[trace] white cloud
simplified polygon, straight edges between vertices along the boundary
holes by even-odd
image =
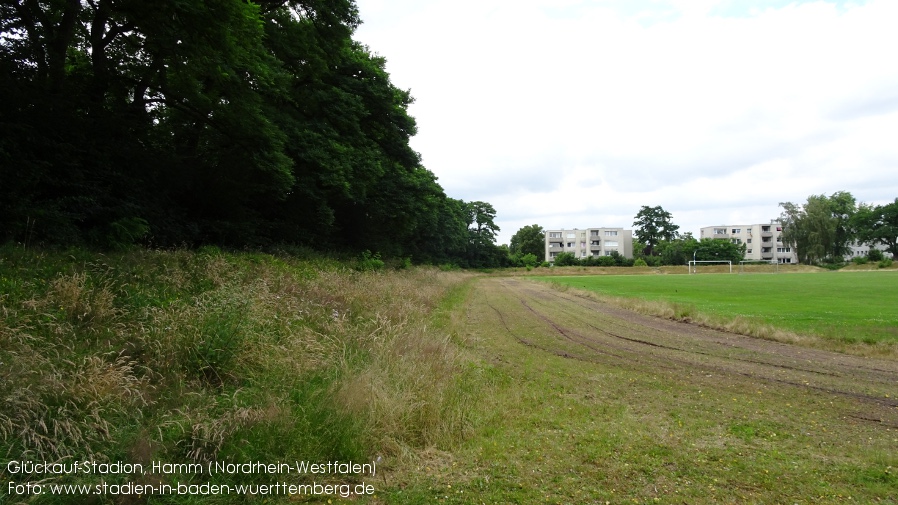
[[[768,0],[747,11],[743,2],[719,0],[622,1],[487,0],[479,2],[358,0],[362,26],[355,37],[388,59],[387,67],[397,87],[410,88],[417,102],[409,108],[420,128],[412,144],[452,198],[489,201],[497,208],[501,243],[522,226],[536,223],[546,227],[630,226],[641,205],[663,205],[685,232],[739,218],[739,224],[766,221],[779,215],[779,201],[804,201],[808,195],[848,190],[863,202],[886,202],[898,197],[898,141],[898,69],[891,63],[898,36],[891,22],[898,17],[898,2],[882,0],[860,3]]]

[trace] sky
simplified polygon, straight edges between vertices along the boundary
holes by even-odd
[[[537,224],[546,229],[621,227],[630,229],[641,206],[660,206],[672,214],[674,224],[698,237],[701,226],[767,223],[781,214],[780,202],[804,203],[810,195],[850,191],[859,202],[884,205],[898,197],[898,28],[898,1],[668,0],[356,0],[362,23],[353,37],[387,60],[386,68],[395,87],[410,90],[416,101],[408,108],[419,128],[411,143],[450,198],[491,203],[497,211],[498,243],[503,245],[523,226]]]

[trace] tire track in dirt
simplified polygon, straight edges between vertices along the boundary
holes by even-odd
[[[511,279],[490,279],[483,282],[494,283],[500,297],[507,299],[505,304],[488,302],[508,332],[522,343],[556,355],[587,361],[606,361],[610,359],[647,369],[662,369],[695,376],[710,373],[759,381],[858,400],[864,405],[850,417],[891,427],[898,427],[898,362],[856,357],[743,336],[684,323],[645,316],[582,297],[559,292],[541,283]],[[558,342],[537,344],[516,334],[515,326],[521,326],[540,324],[559,338]],[[571,343],[582,350],[575,356],[565,347]],[[518,303],[509,304],[508,298]]]

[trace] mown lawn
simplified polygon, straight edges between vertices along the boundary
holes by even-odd
[[[739,317],[802,334],[815,335],[850,342],[898,342],[898,272],[830,272],[811,274],[710,274],[684,275],[620,275],[553,277],[535,277],[541,280],[549,281],[614,297],[635,298],[651,301],[657,300],[693,306],[698,313],[727,318]]]

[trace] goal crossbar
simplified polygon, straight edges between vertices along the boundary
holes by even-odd
[[[732,273],[732,260],[691,260],[687,262],[690,275],[691,273],[697,273],[697,263],[725,263],[729,265],[729,273]]]

